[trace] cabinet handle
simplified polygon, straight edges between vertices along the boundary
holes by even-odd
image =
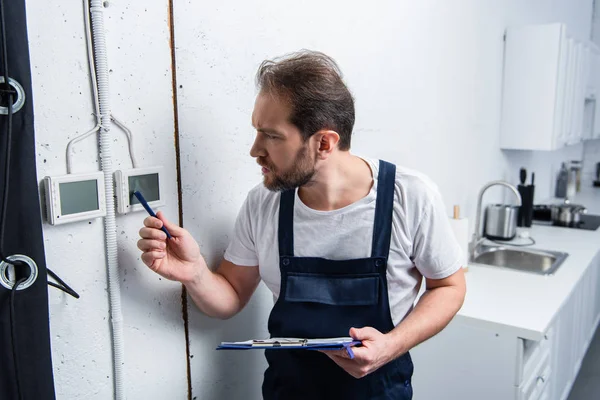
[[[542,383],[545,383],[546,379],[546,377],[544,376],[538,376],[537,378],[538,384],[541,380]]]

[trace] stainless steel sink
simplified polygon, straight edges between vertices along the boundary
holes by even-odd
[[[527,272],[543,275],[549,275],[554,273],[561,265],[568,256],[568,253],[525,248],[503,245],[494,245],[480,244],[475,251],[471,261],[473,263],[493,266],[512,269]]]

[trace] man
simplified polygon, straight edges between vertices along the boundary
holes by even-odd
[[[138,246],[145,264],[164,277],[182,282],[199,308],[209,316],[228,319],[243,309],[262,279],[277,299],[267,324],[272,337],[301,337],[312,338],[350,336],[362,341],[351,360],[345,351],[265,350],[268,365],[263,382],[264,399],[411,399],[413,366],[408,351],[444,328],[463,304],[465,283],[460,262],[460,248],[453,237],[441,198],[434,185],[421,175],[386,162],[360,158],[349,153],[350,139],[354,123],[354,102],[334,61],[322,53],[304,51],[273,61],[264,61],[257,74],[258,92],[251,121],[257,133],[250,153],[262,168],[264,182],[250,192],[238,215],[233,238],[216,272],[210,271],[200,253],[198,245],[187,231],[170,222],[159,212],[158,218],[146,217]],[[412,309],[424,275],[427,290]],[[169,241],[159,228],[164,224],[173,236]]]

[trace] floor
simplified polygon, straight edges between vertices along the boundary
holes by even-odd
[[[594,338],[591,343],[584,359],[579,373],[574,384],[570,394],[567,400],[591,400],[600,399],[600,329],[597,329]]]

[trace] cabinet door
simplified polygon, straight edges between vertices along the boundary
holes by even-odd
[[[600,52],[596,46],[593,46],[592,69],[590,74],[592,79],[594,83],[594,91],[596,102],[594,122],[593,135],[594,138],[600,138]]]
[[[578,43],[578,56],[577,75],[576,96],[575,100],[577,108],[576,107],[575,124],[575,135],[570,144],[573,144],[581,142],[584,136],[584,115],[586,99],[586,93],[589,69],[588,67],[589,57],[589,51],[587,47],[584,43]]]
[[[505,149],[553,150],[555,143],[555,124],[558,88],[561,45],[565,32],[565,25],[552,24],[528,26],[508,29],[506,35],[502,101],[501,134],[500,146]]]
[[[594,290],[595,294],[594,307],[594,322],[597,323],[600,318],[600,263],[596,263],[595,267],[594,267],[596,271],[595,286]],[[600,125],[600,118],[599,120],[598,119]]]
[[[584,62],[583,66],[584,70],[583,72],[584,84],[584,106],[582,114],[582,133],[581,140],[587,140],[592,139],[594,135],[594,121],[596,110],[595,89],[595,85],[592,74],[593,68],[593,64],[595,63],[593,50],[591,43],[586,43],[584,46]]]
[[[556,149],[564,146],[567,141],[567,123],[568,119],[567,112],[568,98],[567,100],[568,91],[569,63],[572,50],[572,40],[570,42],[563,31],[560,37],[560,47],[558,63],[557,90],[556,102],[554,120],[554,135],[552,148]]]
[[[568,135],[567,144],[571,145],[577,143],[581,140],[582,131],[584,92],[583,88],[584,82],[583,76],[584,54],[583,45],[580,43],[574,42],[574,48],[571,73],[572,75],[572,87],[570,88],[571,106],[570,104],[571,110],[569,121],[570,127]]]
[[[559,399],[559,395],[562,391],[560,386],[563,382],[559,375],[561,371],[558,370],[558,366],[562,359],[560,354],[561,348],[561,330],[562,326],[560,313],[554,321],[551,327],[553,331],[552,358],[552,365],[553,371],[552,382],[546,390],[550,399]]]
[[[565,103],[564,108],[563,130],[561,138],[561,145],[567,144],[572,136],[574,108],[574,99],[575,95],[574,91],[575,83],[576,58],[577,60],[576,51],[576,44],[573,38],[567,38],[567,48],[568,55],[566,73]]]
[[[583,304],[585,308],[585,322],[584,343],[584,354],[588,348],[594,335],[596,318],[594,314],[596,297],[596,268],[590,268],[588,271],[588,275],[585,281],[586,286]]]
[[[575,378],[579,367],[579,362],[582,357],[583,340],[584,322],[584,311],[582,302],[585,288],[585,281],[583,280],[577,284],[572,294],[573,300],[573,307],[571,308],[573,315],[573,325],[571,326],[572,332],[572,342],[571,349],[573,356],[571,365],[572,371],[571,375]]]
[[[554,399],[565,399],[567,388],[570,388],[573,382],[573,365],[575,361],[575,355],[573,351],[574,322],[575,318],[575,296],[571,296],[563,306],[559,314],[556,324],[555,342],[557,355],[555,365],[554,382]]]

